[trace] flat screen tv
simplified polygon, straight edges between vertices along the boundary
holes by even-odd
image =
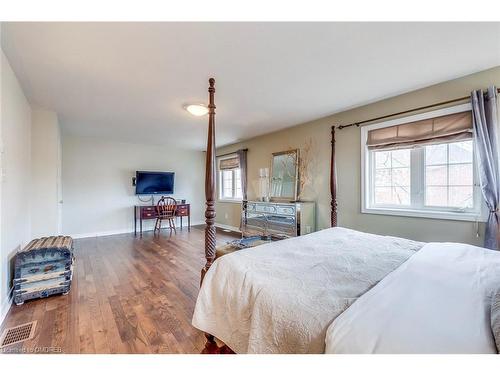
[[[173,194],[174,190],[174,172],[158,172],[136,171],[136,195],[170,194]]]

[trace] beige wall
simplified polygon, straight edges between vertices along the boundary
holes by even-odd
[[[269,167],[272,153],[290,148],[302,148],[309,137],[312,141],[314,148],[314,156],[310,166],[314,179],[306,188],[301,199],[317,201],[317,230],[329,227],[330,212],[329,172],[330,168],[330,131],[332,125],[346,124],[388,114],[465,96],[473,89],[484,88],[492,84],[500,86],[500,67],[488,70],[357,108],[317,120],[219,149],[218,154],[230,152],[244,147],[248,148],[248,159],[249,199],[255,198],[257,193],[258,168]],[[360,167],[360,129],[355,127],[336,131],[339,225],[364,231],[375,233],[400,236],[423,241],[452,241],[481,244],[483,238],[476,238],[476,223],[454,221],[367,214],[361,214]],[[240,208],[239,204],[217,202],[217,223],[235,227],[239,226]],[[480,224],[481,234],[484,227]]]
[[[1,170],[0,177],[0,215],[1,219],[0,244],[0,323],[9,308],[8,299],[11,285],[14,254],[30,240],[30,201],[31,157],[30,153],[31,141],[31,108],[13,71],[6,57],[2,51],[1,56],[1,113],[0,140],[2,151],[0,155]]]
[[[61,141],[60,130],[57,113],[51,111],[40,109],[35,109],[32,113],[31,152],[32,171],[31,192],[31,229],[33,237],[39,237],[59,234],[61,229],[61,215],[60,210],[61,190]]]
[[[63,233],[77,237],[83,237],[124,233],[133,231],[133,206],[140,203],[136,195],[132,180],[136,170],[163,171],[175,171],[174,198],[186,199],[192,206],[192,223],[202,223],[204,200],[203,190],[204,182],[204,156],[202,152],[169,147],[126,143],[103,140],[98,138],[69,136],[63,138],[63,165],[62,170],[63,192]],[[149,221],[145,228],[152,228],[153,222]]]

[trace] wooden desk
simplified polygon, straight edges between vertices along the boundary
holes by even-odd
[[[140,226],[140,235],[142,236],[143,229],[142,224],[143,220],[156,220],[158,216],[156,209],[156,205],[135,205],[134,208],[134,235],[137,235],[137,220],[139,220]],[[175,216],[180,218],[180,229],[182,230],[183,221],[183,217],[187,217],[188,223],[188,231],[190,231],[190,204],[186,203],[178,203],[176,209]]]

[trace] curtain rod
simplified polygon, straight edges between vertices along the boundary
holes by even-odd
[[[440,106],[470,99],[470,96],[466,96],[464,97],[458,98],[429,105],[424,106],[399,112],[394,113],[387,115],[382,116],[346,125],[341,125],[336,127],[337,129],[341,129],[354,126],[360,127],[363,124],[392,117],[408,113]],[[498,88],[496,93],[500,93],[500,88]]]
[[[216,155],[216,157],[221,157],[230,155],[235,154],[239,151],[248,151],[248,148],[244,148],[246,149],[241,149],[231,152],[219,155]]]

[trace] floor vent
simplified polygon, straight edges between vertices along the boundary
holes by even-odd
[[[36,320],[31,322],[27,323],[11,328],[5,329],[0,338],[0,348],[3,348],[7,346],[32,339],[34,335],[36,327]]]

